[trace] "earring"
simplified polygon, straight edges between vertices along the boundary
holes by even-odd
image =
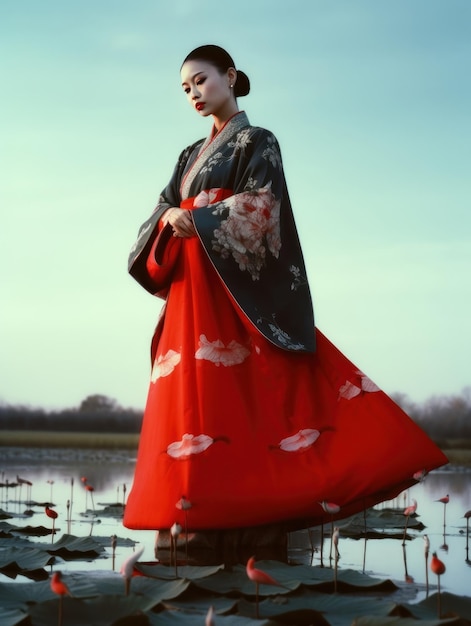
[[[233,84],[231,84],[230,86],[231,90],[233,88]]]

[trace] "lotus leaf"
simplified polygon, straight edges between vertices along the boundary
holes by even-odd
[[[33,536],[46,536],[52,534],[52,530],[41,525],[39,526],[32,526],[28,525],[23,527],[13,525],[7,522],[0,522],[0,530],[9,533],[16,533],[24,535]],[[58,530],[56,528],[56,533]]]
[[[6,608],[0,606],[0,624],[3,626],[19,626],[27,617],[24,612],[18,609]]]
[[[87,557],[88,558],[97,556],[105,550],[102,545],[94,539],[90,537],[78,537],[71,535],[65,534],[52,546],[48,547],[48,553],[59,555],[66,560],[68,560]]]
[[[354,618],[359,615],[372,613],[376,615],[385,616],[397,613],[397,604],[380,598],[358,597],[350,595],[332,594],[326,594],[309,591],[283,598],[283,602],[278,602],[276,598],[268,598],[259,604],[260,615],[285,623],[302,624],[318,624],[326,623],[337,626],[350,626]],[[242,599],[238,604],[238,612],[244,615],[252,616],[255,612],[255,604]],[[411,616],[410,611],[405,610],[405,614]]]
[[[441,611],[443,616],[459,615],[461,617],[471,621],[471,597],[464,597],[455,595],[448,592],[441,592]],[[419,618],[424,618],[437,613],[437,604],[438,600],[436,592],[413,607],[415,613]]]
[[[0,550],[0,569],[4,569],[10,565],[16,564],[19,570],[26,570],[24,571],[39,569],[46,567],[54,562],[54,558],[50,556],[47,552],[39,550],[35,548],[17,548],[13,546],[11,548]]]
[[[190,580],[195,580],[208,577],[218,572],[222,569],[223,565],[218,565],[214,566],[179,566],[177,571],[178,577]],[[136,569],[144,575],[146,576],[164,579],[166,580],[175,578],[175,568],[160,564],[161,563],[150,563],[138,562],[136,565]]]
[[[356,618],[355,621],[355,626],[446,626],[456,624],[456,626],[464,626],[463,622],[456,619],[446,620],[441,620],[437,619],[417,622],[414,618],[404,618],[392,616],[393,617],[367,616]]]
[[[150,610],[153,605],[153,601],[146,597],[132,594],[128,596],[120,595],[109,596],[105,595],[88,600],[65,597],[63,601],[63,613],[64,623],[68,626],[109,626],[124,618],[138,615]],[[31,607],[29,611],[34,626],[50,626],[57,623],[60,599],[54,599]]]
[[[209,606],[212,606],[215,614],[220,615],[233,613],[237,606],[238,600],[234,598],[230,598],[222,596],[209,595],[198,590],[191,590],[189,589],[182,598],[164,601],[163,606],[169,610],[179,610],[202,615],[206,615],[208,611]]]
[[[155,614],[149,614],[148,617],[150,626],[195,626],[195,624],[203,624],[203,618],[199,615],[195,620],[195,614],[187,612],[176,612],[164,611],[166,612]],[[217,626],[276,626],[275,622],[268,620],[259,619],[257,620],[237,615],[222,616],[217,615]]]

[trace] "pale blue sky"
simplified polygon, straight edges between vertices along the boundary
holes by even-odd
[[[273,130],[281,144],[287,179],[311,281],[318,327],[387,393],[401,392],[420,402],[434,394],[455,394],[470,384],[471,220],[470,215],[471,115],[471,3],[467,0],[240,0],[236,3],[186,0],[4,0],[0,6],[1,127],[0,246],[1,315],[0,400],[50,408],[77,405],[86,395],[103,392],[126,406],[144,407],[149,373],[149,343],[161,304],[139,287],[126,273],[127,254],[139,226],[151,212],[182,148],[210,132],[210,121],[198,117],[187,104],[180,85],[179,66],[188,51],[206,42],[225,46],[252,81],[251,95],[239,101],[253,123]]]

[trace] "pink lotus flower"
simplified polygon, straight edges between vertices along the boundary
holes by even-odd
[[[210,188],[212,189],[202,191],[194,198],[193,203],[193,208],[199,208],[207,206],[215,202],[222,188]]]
[[[306,449],[313,445],[320,435],[320,431],[315,429],[302,429],[292,436],[282,439],[279,444],[279,449],[290,452]]]
[[[205,451],[214,443],[214,439],[208,436],[203,434],[196,436],[187,433],[183,435],[181,441],[174,442],[167,447],[167,454],[173,458],[182,460],[188,458],[192,455],[199,454]]]
[[[199,340],[199,347],[195,354],[196,359],[212,361],[216,366],[222,365],[225,367],[236,365],[242,363],[250,353],[248,349],[234,340],[232,340],[226,347],[220,339],[210,342],[203,333]]]
[[[339,399],[341,398],[349,400],[363,393],[377,392],[381,389],[362,372],[356,369],[355,374],[357,379],[354,383],[348,380],[339,388]]]
[[[151,381],[154,382],[161,377],[165,377],[169,375],[173,372],[175,368],[180,362],[181,358],[181,354],[173,350],[169,350],[165,355],[159,355],[155,361],[153,367],[151,377]]]

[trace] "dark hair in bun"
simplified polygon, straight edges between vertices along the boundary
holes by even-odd
[[[205,45],[197,48],[190,52],[184,60],[182,66],[189,61],[196,60],[205,61],[211,64],[223,74],[231,67],[235,69],[235,64],[231,56],[221,47],[214,45]],[[243,72],[237,69],[237,80],[234,86],[234,96],[239,97],[244,96],[248,94],[250,90],[250,82],[248,76]]]

